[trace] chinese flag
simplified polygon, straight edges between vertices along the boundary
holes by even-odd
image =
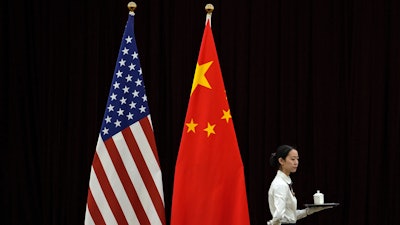
[[[197,224],[201,225],[224,224],[234,224],[243,225],[250,224],[249,219],[244,172],[229,105],[227,99],[221,71],[209,19],[207,19],[195,72],[193,83],[175,170],[171,217],[171,225],[188,225]]]

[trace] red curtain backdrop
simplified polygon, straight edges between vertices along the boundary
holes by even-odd
[[[299,207],[312,201],[312,195],[318,189],[325,194],[325,202],[340,202],[339,207],[321,212],[298,222],[298,224],[396,224],[400,205],[398,161],[400,154],[400,2],[393,0],[376,0],[280,1],[266,0],[242,1],[136,1],[135,33],[140,56],[163,176],[167,222],[170,218],[174,170],[206,15],[204,8],[207,3],[212,3],[215,8],[212,19],[213,32],[244,168],[251,224],[265,224],[270,217],[267,201],[267,191],[276,171],[268,165],[269,154],[282,144],[296,145],[300,156],[300,166],[293,178]],[[127,2],[94,0],[60,2],[45,0],[26,1],[4,0],[0,8],[0,67],[1,71],[0,94],[1,103],[0,136],[2,153],[0,165],[2,220],[5,224],[83,224],[90,169],[121,39],[121,34],[127,19]]]

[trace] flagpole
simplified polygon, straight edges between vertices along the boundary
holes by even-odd
[[[135,15],[134,11],[137,7],[137,4],[134,2],[129,2],[127,6],[130,12],[129,13],[129,14],[134,15]]]
[[[210,21],[210,28],[211,26],[211,19],[212,13],[214,9],[214,6],[211,4],[207,4],[205,7],[206,13],[207,11],[206,20],[206,25],[208,20]]]

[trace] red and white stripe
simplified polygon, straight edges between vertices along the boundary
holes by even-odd
[[[162,177],[150,116],[149,115],[105,141],[99,136],[90,176],[89,189],[85,219],[85,224],[165,224],[165,218],[163,192]]]

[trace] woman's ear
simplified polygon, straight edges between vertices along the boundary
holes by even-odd
[[[283,165],[285,161],[283,158],[279,158],[278,161],[280,164],[281,165]]]

